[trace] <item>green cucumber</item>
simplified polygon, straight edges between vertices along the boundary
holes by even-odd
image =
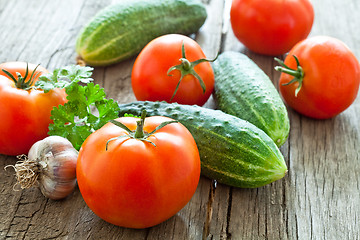
[[[176,120],[183,124],[192,134],[197,144],[200,154],[202,175],[206,176],[212,179],[216,179],[218,182],[232,186],[246,188],[253,188],[260,187],[282,178],[287,171],[283,156],[272,139],[260,129],[246,121],[218,110],[209,109],[193,105],[181,105],[176,103],[154,102],[140,101],[127,104],[120,105],[120,117],[129,114],[140,116],[143,109],[147,110],[147,116],[155,116],[157,115],[166,116]]]
[[[198,0],[124,0],[119,3],[108,6],[98,13],[94,17],[82,30],[77,39],[76,46],[76,50],[82,60],[91,65],[96,66],[103,66],[112,64],[126,59],[139,53],[146,44],[155,38],[165,34],[176,33],[186,35],[197,32],[204,22],[207,16],[205,6]]]
[[[218,109],[248,121],[264,131],[279,147],[285,142],[289,134],[290,125],[287,110],[278,92],[269,78],[252,60],[242,53],[229,51],[220,54],[218,59],[212,64],[215,76],[214,98]]]

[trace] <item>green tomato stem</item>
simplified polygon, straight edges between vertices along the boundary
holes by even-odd
[[[180,60],[182,64],[183,69],[186,71],[187,71],[191,70],[192,66],[191,62],[185,58],[181,58]]]
[[[154,143],[147,139],[150,136],[162,128],[172,123],[176,123],[179,122],[175,120],[167,121],[163,122],[155,128],[152,132],[148,133],[143,130],[145,120],[146,116],[146,110],[143,110],[141,115],[141,119],[137,122],[137,127],[135,131],[131,131],[130,129],[120,122],[113,120],[108,121],[123,129],[127,132],[127,134],[109,139],[106,144],[106,150],[108,150],[108,148],[109,142],[125,137],[136,139],[150,143],[154,146],[157,147]]]
[[[292,69],[286,65],[283,61],[277,58],[273,58],[282,66],[277,66],[276,65],[275,70],[283,73],[288,74],[294,77],[292,80],[287,83],[281,85],[286,86],[292,84],[296,82],[299,84],[295,91],[295,96],[297,97],[298,94],[301,89],[303,81],[304,76],[305,74],[303,69],[300,65],[298,58],[294,55],[293,56],[297,64],[297,68],[296,69]]]
[[[288,69],[278,66],[277,67],[276,65],[275,70],[281,72],[294,76],[296,78],[301,78],[302,76],[302,72],[298,71],[298,69],[296,70]]]
[[[146,114],[146,110],[143,110],[141,115],[141,119],[138,121],[137,122],[137,127],[134,134],[134,138],[139,139],[143,139],[145,135],[144,130],[143,130]]]
[[[191,62],[186,58],[184,42],[182,44],[182,58],[179,59],[181,63],[175,66],[170,67],[168,70],[167,74],[168,76],[172,76],[170,73],[171,71],[176,70],[180,71],[181,75],[176,87],[170,100],[171,102],[175,96],[177,92],[181,82],[184,77],[184,76],[189,75],[189,74],[194,76],[199,82],[204,94],[206,91],[206,86],[204,82],[194,69],[195,66],[203,62],[213,62],[217,59],[218,55],[213,59],[199,59],[195,61]]]
[[[28,64],[27,62],[25,74],[23,77],[20,73],[16,72],[17,78],[12,74],[6,70],[4,69],[1,70],[10,78],[14,81],[16,88],[20,89],[27,90],[31,89],[34,82],[34,79],[41,73],[39,72],[35,74],[36,70],[40,64],[39,64],[36,66],[28,80],[26,82],[26,78],[27,78],[29,73],[28,68]]]

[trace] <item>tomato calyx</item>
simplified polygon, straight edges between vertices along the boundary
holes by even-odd
[[[195,66],[203,62],[212,62],[216,60],[217,56],[213,59],[204,59],[204,58],[191,62],[186,58],[184,42],[182,44],[182,56],[179,60],[181,63],[177,65],[170,67],[167,73],[168,76],[173,76],[169,73],[175,70],[179,70],[181,74],[180,78],[178,82],[174,92],[170,100],[171,101],[172,101],[176,94],[178,90],[180,84],[182,80],[185,76],[189,74],[194,76],[199,82],[204,94],[206,91],[206,86],[204,82],[194,69]]]
[[[300,83],[299,84],[295,91],[295,96],[297,97],[298,94],[301,89],[304,76],[304,72],[302,67],[301,67],[298,59],[294,54],[293,56],[297,64],[297,68],[295,69],[293,69],[289,67],[281,60],[277,58],[273,58],[282,66],[276,66],[275,69],[277,71],[285,73],[290,75],[294,77],[292,80],[287,83],[281,85],[283,85],[284,86],[292,84],[296,82]]]
[[[8,77],[14,81],[16,88],[25,90],[29,90],[33,88],[34,81],[36,78],[41,72],[39,72],[35,74],[36,70],[39,66],[40,64],[37,65],[34,70],[30,76],[28,80],[26,80],[29,75],[28,63],[27,62],[25,74],[23,77],[20,73],[16,72],[17,78],[12,74],[3,68],[2,70]]]
[[[156,145],[151,141],[147,139],[149,137],[157,131],[162,128],[169,124],[173,123],[177,123],[179,121],[174,120],[168,121],[163,122],[159,125],[152,131],[148,133],[143,129],[145,121],[146,115],[146,110],[143,110],[139,121],[135,122],[137,123],[137,127],[134,131],[130,130],[127,126],[120,122],[115,120],[108,121],[123,129],[127,132],[125,133],[127,134],[116,137],[109,139],[106,144],[106,150],[108,150],[108,145],[111,141],[116,140],[122,138],[132,138],[151,143],[152,145],[156,147]]]

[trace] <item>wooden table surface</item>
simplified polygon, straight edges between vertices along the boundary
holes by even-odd
[[[65,200],[55,201],[45,199],[37,188],[20,191],[12,191],[15,180],[12,170],[5,171],[4,166],[15,163],[17,158],[0,154],[0,239],[302,239],[360,239],[360,150],[360,101],[358,97],[352,106],[335,118],[321,121],[306,118],[288,108],[291,128],[288,140],[280,149],[286,160],[289,171],[285,178],[258,189],[239,189],[220,184],[212,192],[210,179],[202,177],[195,194],[189,203],[172,218],[152,228],[139,230],[121,228],[107,223],[99,218],[88,208],[83,200],[78,188]],[[76,37],[81,28],[96,12],[115,1],[105,0],[0,0],[0,62],[11,61],[25,61],[40,64],[50,70],[63,66],[75,63],[76,54],[74,48]],[[249,51],[235,39],[229,24],[229,7],[232,0],[202,0],[207,6],[208,18],[195,38],[210,58],[216,55],[217,51],[235,50],[245,53],[259,65],[277,86],[279,73],[274,70],[275,62],[272,57],[261,56]],[[327,35],[335,37],[343,41],[352,49],[356,56],[360,59],[360,0],[313,0],[315,19],[311,35]],[[130,79],[131,69],[135,58],[118,64],[104,68],[96,67],[94,73],[95,82],[105,88],[109,98],[115,98],[120,104],[136,100],[131,89]],[[210,210],[212,214],[211,221],[207,222],[206,217]],[[211,100],[206,106],[213,106]]]

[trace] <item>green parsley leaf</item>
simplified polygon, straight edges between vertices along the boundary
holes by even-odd
[[[81,69],[79,66],[75,68],[64,69],[55,71],[41,86],[46,86],[47,83],[53,87],[61,86],[60,72],[66,70],[66,73],[61,73],[67,76],[69,81],[63,85],[67,94],[67,102],[63,105],[53,108],[51,118],[54,122],[49,125],[49,135],[57,135],[67,138],[78,151],[82,144],[90,134],[103,126],[109,121],[118,117],[119,107],[117,103],[112,99],[106,99],[106,94],[103,88],[91,82],[89,73],[90,69]],[[85,86],[79,85],[78,82],[87,83]]]
[[[84,67],[76,65],[71,65],[62,68],[56,69],[51,73],[46,74],[39,77],[39,80],[35,84],[36,89],[42,89],[45,93],[55,88],[66,88],[71,84],[80,82],[85,84],[89,83],[94,80],[91,78],[93,67]]]
[[[91,133],[90,128],[87,124],[82,123],[77,119],[76,115],[73,111],[72,106],[66,103],[65,105],[60,105],[56,108],[55,106],[50,114],[52,114],[51,118],[54,123],[49,125],[49,135],[54,135],[61,136],[68,139],[71,142],[75,149],[79,150],[83,142]]]

